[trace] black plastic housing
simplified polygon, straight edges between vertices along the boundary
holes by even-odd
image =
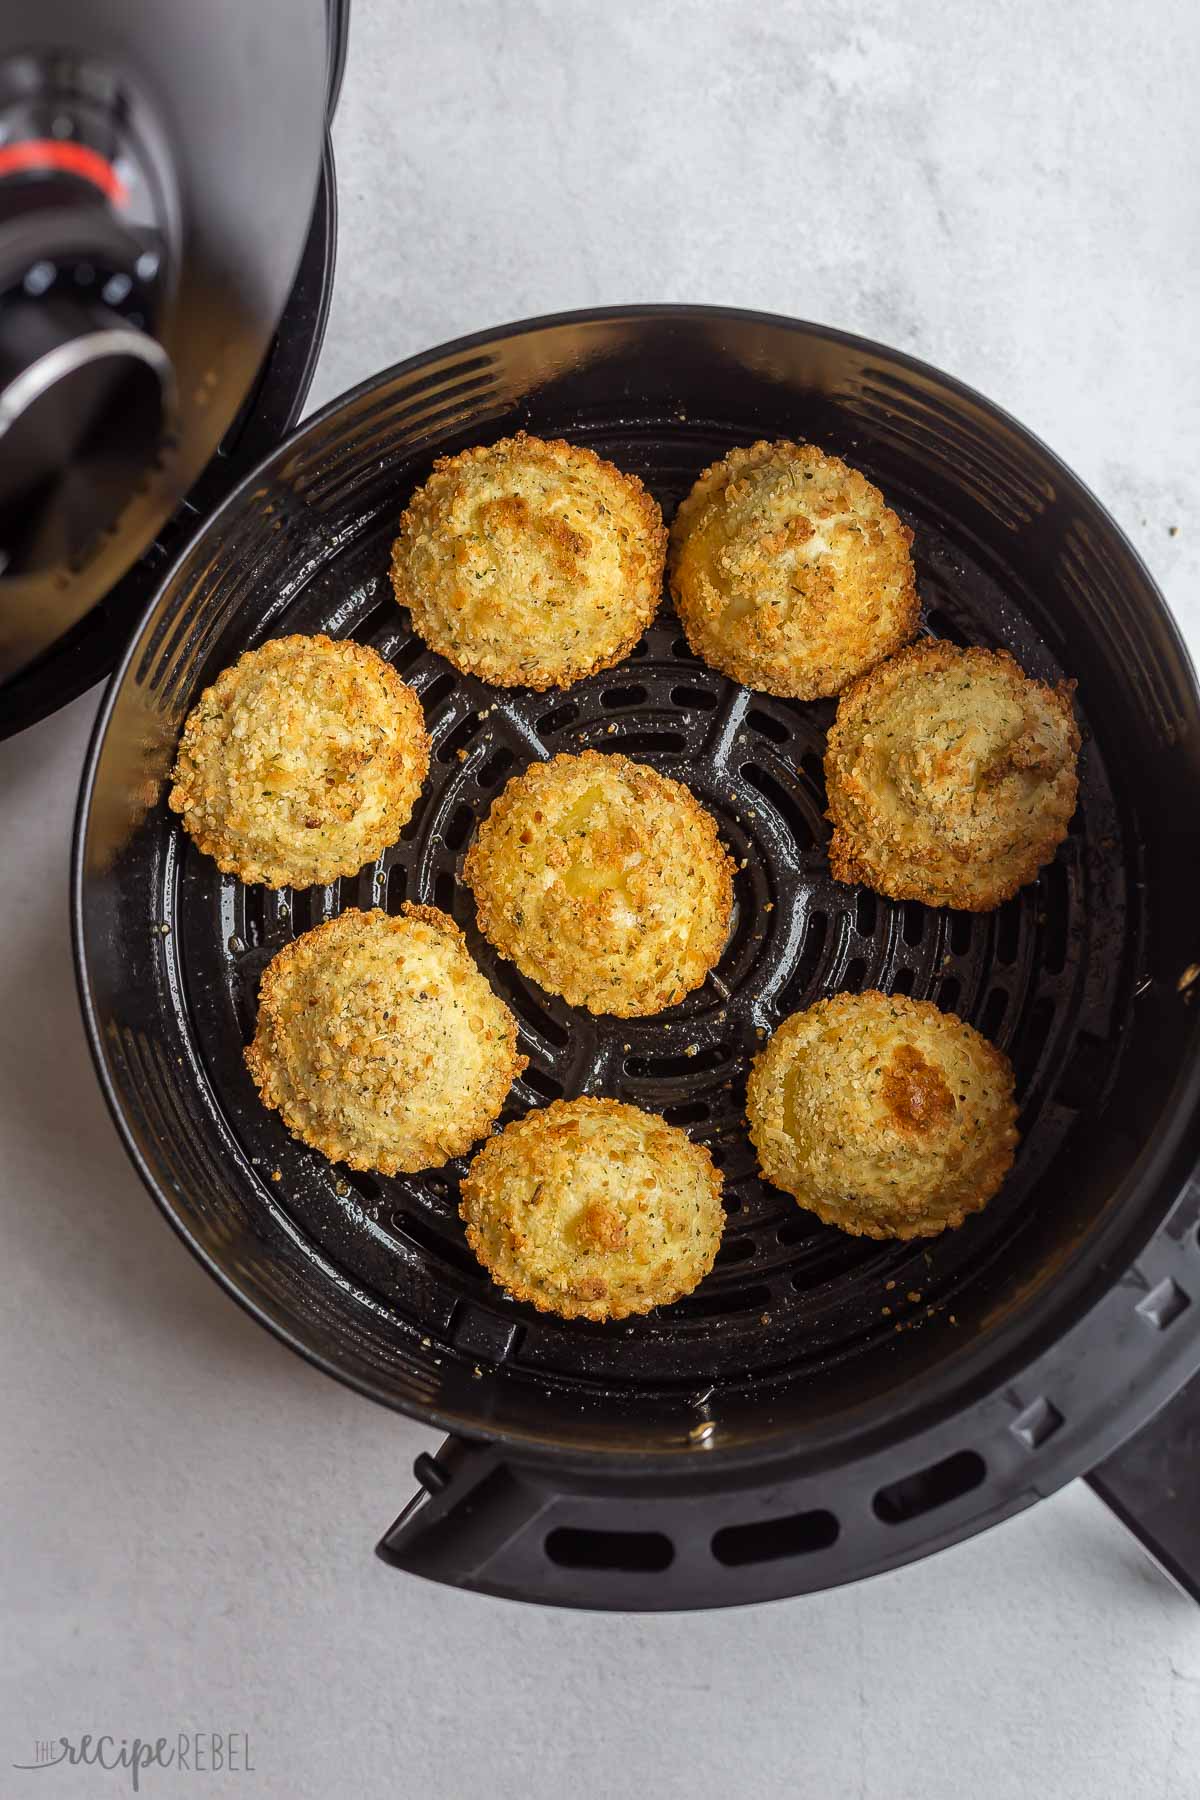
[[[380,1546],[391,1561],[489,1591],[588,1605],[709,1605],[800,1592],[902,1562],[988,1524],[1095,1464],[1152,1414],[1199,1364],[1200,1034],[1190,971],[1200,959],[1200,924],[1179,869],[1197,866],[1200,701],[1185,651],[1151,579],[1105,511],[1051,453],[996,408],[949,378],[881,346],[789,320],[703,308],[636,308],[536,321],[461,341],[382,374],[321,413],[243,482],[176,567],[145,618],[104,707],[85,778],[76,850],[75,919],[83,1006],[103,1083],[132,1156],[167,1216],[225,1287],[292,1346],[351,1386],[475,1442],[423,1467],[426,1492]],[[813,440],[865,469],[911,526],[927,630],[1008,648],[1035,675],[1077,677],[1085,740],[1079,813],[1054,865],[998,914],[972,916],[897,905],[829,878],[820,754],[832,709],[751,695],[692,660],[667,608],[625,665],[555,696],[489,690],[426,651],[390,594],[386,558],[401,506],[436,455],[519,428],[581,440],[643,476],[669,513],[701,468],[733,444],[773,435]],[[559,1321],[505,1300],[472,1260],[456,1212],[458,1165],[401,1181],[349,1175],[294,1143],[258,1104],[242,1062],[262,966],[285,940],[348,904],[397,906],[410,897],[454,911],[488,975],[518,1012],[530,1065],[511,1110],[588,1090],[660,1109],[713,1147],[725,1170],[731,1218],[717,1268],[691,1298],[657,1315],[609,1327]],[[510,772],[531,758],[586,745],[622,749],[690,782],[741,860],[738,923],[714,983],[657,1020],[592,1021],[523,981],[480,940],[458,874],[471,831]],[[959,1011],[1008,1048],[1017,1069],[1024,1138],[1011,1180],[983,1215],[925,1245],[873,1244],[825,1229],[756,1177],[740,1113],[748,1059],[780,1017],[825,993],[865,985],[910,992]],[[183,715],[220,668],[264,636],[295,630],[350,634],[377,645],[420,691],[435,744],[430,781],[402,841],[354,880],[293,895],[244,889],[196,854],[165,809],[162,790]]]

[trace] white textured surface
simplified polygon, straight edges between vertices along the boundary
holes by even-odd
[[[94,700],[0,748],[0,1115],[4,1301],[1,1326],[0,1793],[72,1796],[127,1792],[119,1774],[9,1771],[50,1734],[248,1730],[255,1775],[143,1777],[147,1794],[404,1795],[758,1797],[1021,1800],[1175,1800],[1200,1793],[1200,1617],[1159,1580],[1087,1491],[1078,1488],[945,1556],[853,1590],[734,1614],[638,1619],[557,1614],[458,1595],[384,1572],[368,1551],[408,1488],[411,1456],[434,1439],[345,1392],[286,1353],[221,1296],[160,1222],[121,1154],[94,1085],[77,1018],[67,944],[65,867],[74,789]],[[1111,5],[878,4],[411,4],[358,0],[338,134],[342,223],[339,284],[314,404],[394,359],[459,333],[540,311],[629,300],[720,301],[794,313],[882,337],[973,382],[1045,436],[1097,490],[1131,534],[1200,647],[1200,340],[1197,336],[1200,22],[1190,0]]]

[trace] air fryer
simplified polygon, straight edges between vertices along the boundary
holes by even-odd
[[[103,1086],[131,1156],[167,1219],[230,1294],[299,1353],[365,1394],[451,1434],[443,1451],[418,1460],[419,1491],[379,1544],[390,1563],[468,1588],[571,1605],[639,1608],[721,1605],[808,1591],[892,1567],[972,1533],[1084,1472],[1182,1585],[1200,1596],[1194,1451],[1200,1388],[1184,1386],[1200,1362],[1200,1068],[1197,1001],[1200,930],[1185,873],[1197,863],[1200,700],[1183,645],[1148,574],[1103,508],[1048,450],[987,401],[926,366],[863,339],[762,315],[683,307],[566,315],[468,338],[382,373],[325,410],[269,454],[199,529],[142,617],[104,702],[84,779],[74,865],[74,923],[85,1018]],[[767,435],[810,439],[866,470],[911,526],[926,631],[1007,648],[1037,677],[1076,677],[1084,739],[1079,807],[1067,840],[1037,881],[992,915],[920,909],[830,880],[821,757],[833,705],[776,700],[729,683],[692,657],[668,607],[621,667],[552,696],[490,689],[427,651],[390,593],[386,559],[401,505],[437,456],[521,428],[588,444],[644,479],[669,513],[703,466],[733,445]],[[263,966],[286,941],[348,905],[397,907],[408,898],[452,911],[489,978],[518,1014],[528,1066],[510,1111],[597,1091],[657,1110],[711,1146],[726,1175],[729,1221],[716,1269],[686,1301],[621,1325],[558,1320],[506,1299],[470,1256],[456,1209],[461,1163],[400,1180],[350,1173],[297,1144],[258,1103],[242,1061]],[[689,782],[740,861],[738,924],[713,983],[653,1020],[593,1020],[527,983],[481,939],[459,873],[472,832],[509,774],[532,759],[587,746],[623,750]],[[747,1061],[781,1017],[827,993],[874,985],[956,1009],[1009,1051],[1016,1067],[1023,1143],[1012,1176],[984,1213],[934,1241],[879,1244],[824,1227],[757,1177],[741,1111]],[[435,743],[430,781],[401,841],[353,880],[293,893],[242,886],[196,852],[163,802],[181,720],[219,668],[271,634],[322,629],[373,644],[419,690]]]

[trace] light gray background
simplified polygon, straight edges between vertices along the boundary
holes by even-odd
[[[685,1618],[574,1616],[468,1597],[389,1574],[369,1551],[409,1488],[412,1455],[435,1440],[314,1373],[241,1315],[170,1236],[124,1160],[95,1087],[77,1019],[66,932],[66,855],[75,788],[96,696],[0,749],[0,1104],[3,1691],[0,1792],[51,1797],[125,1792],[121,1775],[10,1772],[49,1734],[248,1730],[255,1776],[145,1776],[148,1794],[550,1796],[859,1796],[861,1800],[1099,1800],[1200,1795],[1200,1615],[1163,1584],[1089,1493],[1079,1486],[970,1544],[888,1578],[802,1602]],[[336,130],[342,221],[338,284],[314,404],[397,358],[454,335],[538,311],[632,300],[718,301],[795,313],[890,340],[976,384],[1043,435],[1093,485],[1137,543],[1200,648],[1200,334],[1197,329],[1200,23],[1190,0],[1068,5],[858,0],[853,4],[417,3],[356,0],[349,68]]]

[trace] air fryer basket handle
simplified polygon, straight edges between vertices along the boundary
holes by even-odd
[[[618,1514],[586,1483],[572,1493],[570,1476],[561,1470],[543,1473],[530,1464],[508,1462],[496,1448],[451,1437],[433,1455],[419,1455],[413,1467],[421,1488],[376,1546],[377,1554],[391,1566],[462,1588],[550,1604],[617,1609],[670,1609],[688,1603],[697,1578],[685,1555],[677,1560],[678,1545],[660,1529],[654,1501],[623,1500]]]
[[[1089,1485],[1139,1541],[1155,1563],[1187,1596],[1200,1603],[1200,1375],[1196,1375],[1138,1432],[1086,1477]]]
[[[636,1610],[727,1604],[731,1598],[773,1598],[831,1584],[861,1570],[853,1550],[844,1548],[828,1511],[793,1512],[768,1527],[789,1533],[788,1552],[822,1552],[802,1559],[815,1565],[811,1582],[799,1582],[786,1557],[749,1567],[745,1548],[731,1542],[722,1556],[718,1538],[746,1539],[744,1528],[713,1535],[723,1513],[694,1494],[683,1511],[649,1492],[606,1494],[585,1478],[576,1484],[565,1470],[511,1462],[495,1447],[452,1437],[413,1464],[420,1489],[377,1544],[377,1554],[393,1567],[464,1589],[559,1605]],[[1196,1375],[1146,1426],[1085,1478],[1181,1592],[1200,1602],[1200,1375]],[[942,1543],[963,1535],[964,1520],[948,1520]],[[925,1548],[939,1547],[926,1531]],[[775,1495],[779,1511],[790,1506]]]
[[[414,1461],[414,1472],[421,1486],[376,1546],[376,1553],[391,1566],[459,1587],[476,1587],[489,1564],[525,1533],[538,1509],[536,1497],[511,1473],[492,1448],[450,1436],[432,1457],[425,1452]]]

